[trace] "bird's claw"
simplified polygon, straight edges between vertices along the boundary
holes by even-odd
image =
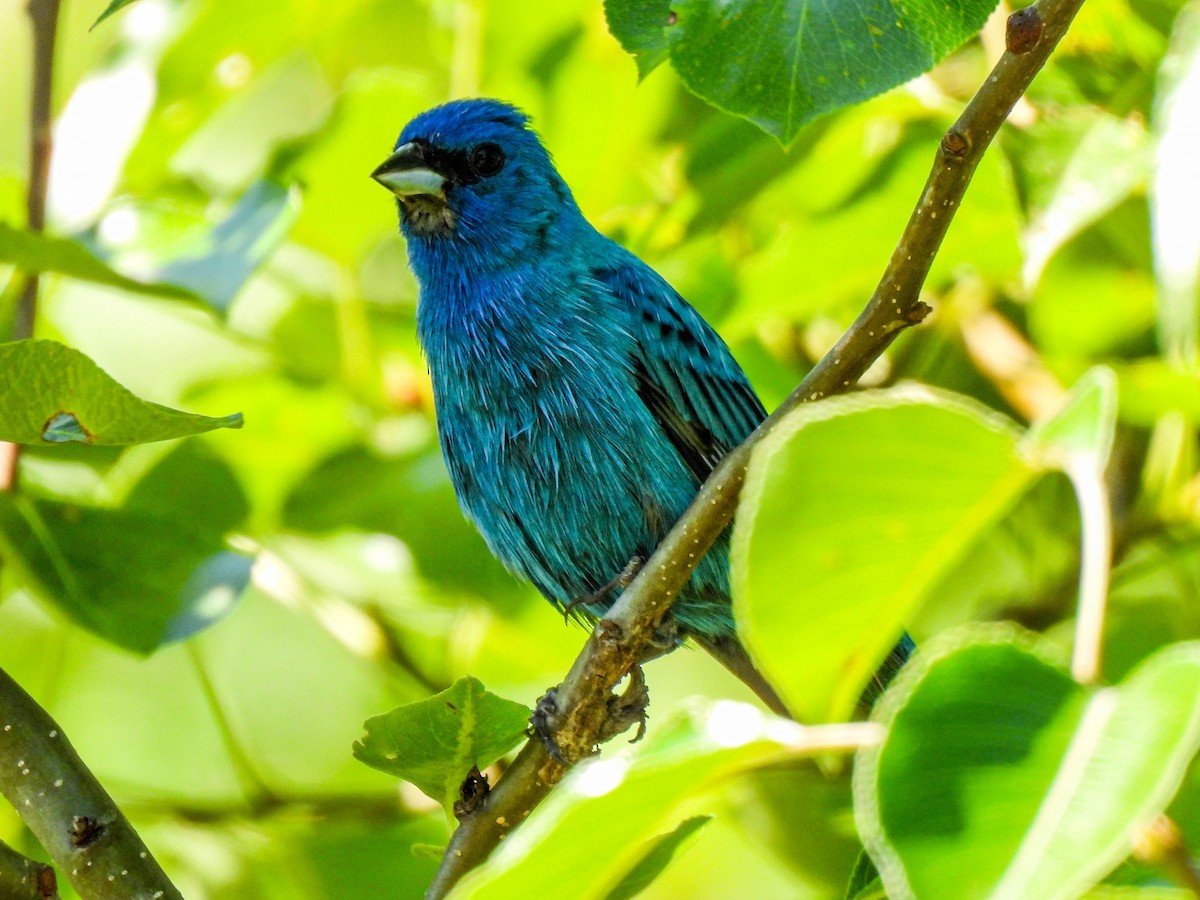
[[[536,735],[542,742],[551,758],[564,767],[569,765],[552,733],[557,729],[558,710],[557,693],[557,688],[550,688],[537,702],[534,710],[529,719],[530,725],[529,733],[531,737]]]
[[[643,651],[639,659],[639,665],[666,655],[673,651],[683,643],[684,638],[672,613],[668,612],[666,616],[656,629],[654,635]]]
[[[619,695],[611,695],[607,701],[608,714],[597,740],[602,743],[626,731],[635,724],[639,727],[631,743],[636,743],[645,736],[649,701],[649,694],[643,671],[640,665],[634,665],[629,674],[629,681],[624,691]]]
[[[649,703],[649,693],[641,665],[634,665],[629,674],[629,681],[622,693],[610,696],[607,701],[607,713],[597,738],[597,746],[625,732],[633,725],[637,725],[637,732],[631,743],[639,742],[646,734],[647,710]],[[557,688],[550,688],[538,701],[529,719],[530,727],[527,733],[531,737],[536,736],[541,740],[551,758],[560,765],[568,768],[570,764],[553,734],[559,726],[559,710],[557,698]]]
[[[565,619],[569,619],[572,614],[579,608],[594,604],[602,604],[613,591],[623,592],[633,580],[641,569],[644,561],[638,556],[634,556],[628,561],[623,569],[613,578],[595,591],[578,597],[563,605],[562,611]]]

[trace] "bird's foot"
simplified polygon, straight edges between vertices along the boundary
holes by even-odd
[[[640,665],[634,665],[629,674],[629,681],[624,691],[619,695],[613,695],[608,700],[608,715],[602,727],[598,740],[602,743],[626,731],[635,724],[639,727],[631,743],[636,743],[645,736],[649,702],[649,695],[643,671]]]
[[[611,593],[624,591],[634,579],[642,567],[643,561],[640,557],[634,555],[615,577],[595,591],[576,598],[565,604],[561,610],[566,620],[579,608],[594,604],[603,604]]]
[[[639,664],[643,664],[657,658],[664,656],[678,648],[684,642],[684,637],[673,614],[670,611],[656,629],[653,636],[640,657]]]
[[[558,726],[558,715],[557,688],[550,688],[538,701],[529,719],[531,736],[536,736],[541,739],[550,757],[562,766],[570,766],[553,735]]]
[[[608,697],[606,717],[597,736],[597,745],[609,740],[637,725],[637,732],[631,743],[639,742],[646,734],[647,710],[649,703],[649,693],[641,665],[636,665],[630,670],[628,682],[623,692]],[[528,734],[539,738],[554,761],[565,767],[571,766],[571,762],[567,759],[554,734],[560,725],[557,688],[551,688],[539,699],[531,716]],[[592,752],[597,751],[598,747],[592,747]]]

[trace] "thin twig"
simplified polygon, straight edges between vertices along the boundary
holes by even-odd
[[[596,627],[563,683],[557,689],[558,724],[553,735],[565,759],[576,761],[592,752],[606,715],[607,701],[614,686],[640,659],[694,566],[732,519],[753,447],[798,405],[850,389],[902,330],[923,320],[930,309],[919,299],[924,280],[981,157],[1014,106],[1065,32],[1084,0],[1046,0],[1016,14],[1010,20],[1009,49],[941,142],[930,176],[873,296],[856,321],[778,410],[716,468],[693,502],[623,595]],[[551,758],[540,738],[528,742],[480,809],[460,822],[426,898],[443,898],[465,872],[480,864],[511,828],[521,823],[567,770]]]
[[[174,898],[181,897],[119,809],[73,749],[58,725],[7,673],[0,669],[0,791],[17,811],[59,869],[67,877],[81,896],[102,900],[133,897]]]
[[[1080,510],[1082,539],[1078,609],[1072,660],[1072,675],[1080,684],[1093,684],[1099,676],[1103,644],[1103,630],[1112,561],[1112,517],[1109,496],[1103,472],[1093,459],[1083,456],[1069,461],[1066,470],[1076,493]]]
[[[1181,885],[1190,891],[1195,897],[1200,898],[1200,874],[1178,826],[1167,814],[1160,814],[1134,836],[1133,856],[1140,861],[1160,868]]]
[[[29,160],[26,212],[28,230],[44,232],[50,159],[52,147],[52,103],[54,59],[60,0],[29,0],[27,9],[32,28],[33,59],[28,150]],[[24,282],[16,302],[11,337],[14,341],[33,337],[36,316],[40,278],[37,272],[24,274]],[[11,491],[17,488],[20,444],[0,444],[0,490]]]
[[[1012,407],[1028,421],[1046,418],[1061,409],[1067,395],[1066,390],[1040,357],[1036,350],[1012,324],[995,310],[988,309],[966,316],[959,325],[967,352],[976,368],[996,389]]]
[[[33,76],[31,90],[29,137],[29,163],[27,193],[27,229],[41,233],[45,227],[46,203],[52,140],[52,96],[55,47],[60,0],[29,0],[27,10],[31,21],[33,41]],[[18,300],[12,335],[14,340],[32,337],[36,312],[39,278],[37,273],[30,273]]]
[[[55,900],[59,897],[56,876],[53,868],[45,863],[40,863],[27,857],[0,841],[0,895],[8,900]]]

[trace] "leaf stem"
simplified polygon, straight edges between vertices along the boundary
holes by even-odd
[[[0,668],[0,791],[19,813],[42,846],[82,897],[106,900],[135,896],[162,900],[181,897],[119,809],[74,750],[59,726],[7,673]]]
[[[1037,22],[1037,39],[1008,43],[1021,52],[1006,51],[957,121],[942,138],[927,182],[870,301],[850,328],[785,401],[741,446],[730,452],[705,483],[696,498],[606,616],[600,620],[557,692],[558,722],[554,735],[563,756],[573,762],[592,753],[607,714],[607,700],[614,686],[642,658],[656,630],[701,557],[732,520],[753,447],[799,404],[816,400],[850,389],[902,330],[921,322],[930,310],[919,298],[927,274],[981,157],[1014,106],[1068,28],[1084,0],[1044,0],[1010,18],[1010,30]],[[522,822],[566,772],[566,767],[551,758],[541,739],[530,739],[479,810],[462,821],[451,840],[426,898],[443,898],[466,872],[483,862],[510,829]]]
[[[1081,684],[1092,684],[1098,678],[1102,653],[1103,630],[1112,556],[1112,526],[1110,502],[1103,474],[1091,458],[1082,457],[1067,464],[1066,470],[1076,493],[1080,510],[1082,536],[1078,609],[1072,659],[1072,676]]]
[[[252,809],[256,810],[273,808],[279,804],[274,793],[259,775],[249,757],[245,752],[221,703],[216,688],[209,675],[200,650],[195,641],[188,641],[185,646],[191,664],[235,771],[236,775]]]

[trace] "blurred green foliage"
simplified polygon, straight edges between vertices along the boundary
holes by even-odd
[[[21,496],[0,506],[7,542],[0,577],[0,664],[52,712],[190,898],[420,897],[448,834],[442,809],[350,755],[365,719],[441,691],[465,673],[527,707],[564,673],[585,637],[502,570],[458,512],[436,447],[429,388],[413,329],[416,295],[390,199],[367,178],[412,114],[456,95],[498,95],[528,110],[589,219],[658,268],[725,335],[769,408],[781,400],[852,319],[874,286],[923,184],[937,142],[1003,47],[1002,17],[925,76],[797,128],[791,148],[688,94],[669,65],[645,77],[609,32],[599,0],[531,5],[513,0],[260,0],[139,0],[89,31],[105,4],[65,0],[55,83],[56,138],[48,237],[31,249],[9,238],[23,228],[30,42],[20,0],[0,2],[0,327],[16,302],[12,263],[48,258],[36,335],[79,349],[141,399],[211,415],[243,411],[245,428],[134,448],[29,447],[21,458]],[[1107,479],[1116,551],[1102,663],[1106,680],[1118,682],[1165,645],[1200,637],[1197,308],[1200,7],[1194,0],[1091,0],[979,169],[926,287],[935,315],[899,341],[866,377],[874,387],[910,378],[966,396],[1022,425],[1045,406],[1048,379],[1068,385],[1098,363],[1115,371],[1119,406]],[[689,697],[750,699],[748,693],[707,658],[684,650],[649,666],[653,743],[631,766],[680,772],[684,782],[634,779],[606,802],[638,812],[635,842],[613,823],[618,852],[585,868],[570,861],[608,820],[573,792],[537,827],[563,850],[558,868],[581,878],[570,897],[624,890],[677,856],[642,896],[841,898],[858,852],[849,778],[795,760],[763,768],[754,742],[715,751],[701,739],[722,708],[667,724]],[[908,627],[919,644],[948,629],[1008,618],[1039,634],[1038,648],[1070,646],[1079,563],[1079,510],[1063,477],[1047,476],[969,535],[955,560],[930,559]],[[894,532],[917,517],[871,517],[875,495],[852,467],[879,462],[919,507],[923,485],[952,496],[973,478],[970,447],[939,428],[908,423],[881,454],[876,432],[835,441],[802,469],[812,516],[822,517],[822,483],[838,486],[842,532],[774,511],[770,540],[782,554],[791,541],[824,564],[866,539],[919,552],[927,531]],[[940,726],[961,739],[996,716],[996,702],[954,707],[978,682],[968,668],[909,683],[887,715],[961,716]],[[1189,775],[1170,809],[1192,846],[1200,846],[1200,793]],[[1160,873],[1128,862],[1109,879],[1127,889],[1161,883]],[[0,838],[39,856],[12,810],[0,809]],[[529,865],[512,851],[506,866],[479,875],[494,887]],[[792,570],[773,592],[804,594],[807,572]],[[1031,774],[1038,791],[1053,780],[1057,756]],[[763,655],[805,652],[767,635]],[[999,701],[1036,687],[1015,673]],[[902,777],[865,789],[895,799]],[[127,278],[186,290],[131,290]],[[1084,697],[1058,668],[1049,679]]]

